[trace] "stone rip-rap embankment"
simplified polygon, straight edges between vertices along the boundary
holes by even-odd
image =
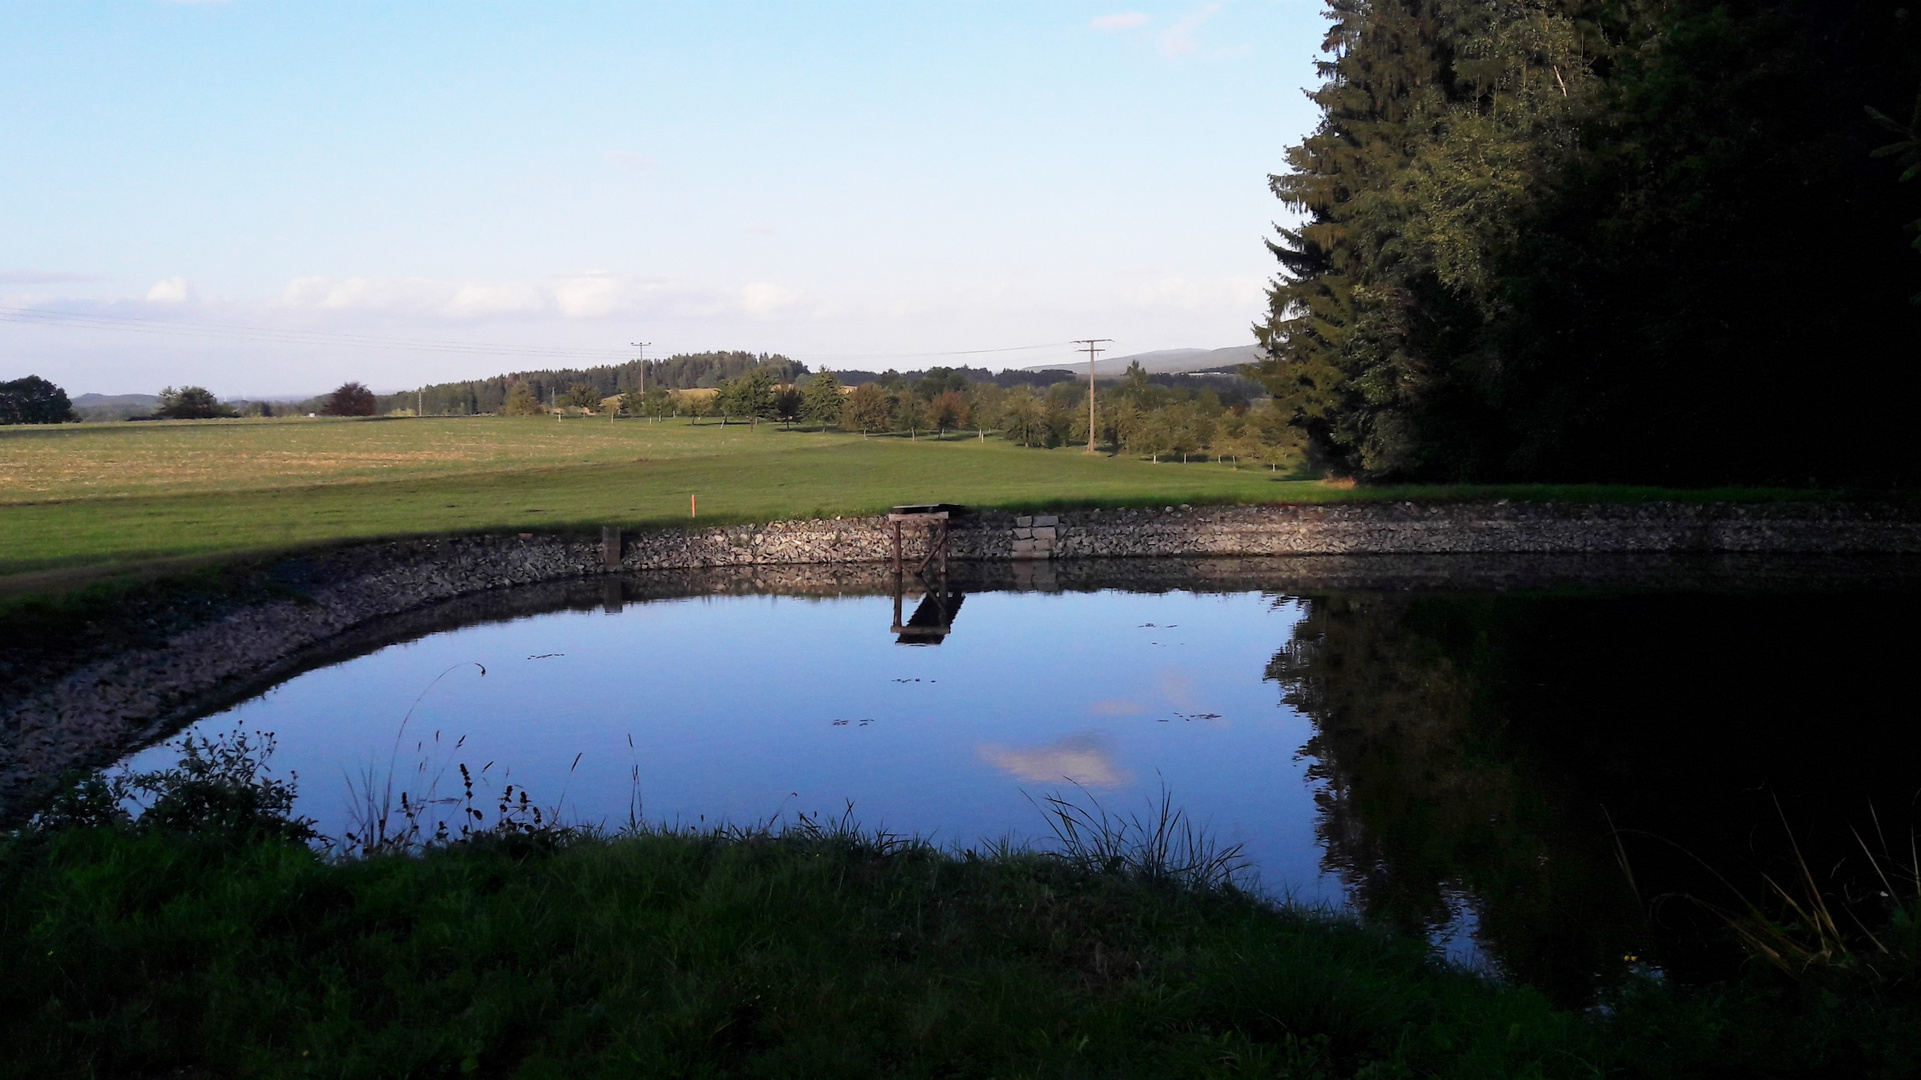
[[[54,658],[30,670],[12,670],[0,687],[0,821],[38,784],[66,769],[101,765],[205,712],[241,698],[368,639],[373,627],[402,625],[408,613],[511,587],[633,572],[730,567],[814,566],[807,589],[869,591],[893,552],[893,530],[883,517],[627,532],[609,546],[599,537],[538,534],[421,539],[372,544],[277,560],[265,572],[279,587],[188,621],[156,645]],[[1480,554],[1563,556],[1730,554],[1921,554],[1921,517],[1892,507],[1800,503],[1747,505],[1371,504],[1324,506],[1110,509],[1031,515],[988,512],[956,518],[949,540],[949,560],[1029,565],[1114,557],[1425,556]],[[914,562],[925,538],[910,528],[904,542]],[[468,604],[481,619],[490,606],[484,599]],[[1019,584],[1056,579],[1022,574]]]

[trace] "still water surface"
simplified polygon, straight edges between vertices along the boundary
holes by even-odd
[[[277,734],[276,770],[298,773],[301,811],[334,836],[350,827],[349,786],[371,771],[419,794],[438,775],[442,794],[458,788],[458,763],[480,775],[482,797],[512,782],[576,820],[622,825],[637,802],[644,820],[745,823],[793,813],[852,814],[862,824],[961,845],[1047,835],[1032,798],[1075,788],[1116,811],[1142,811],[1164,785],[1191,817],[1244,850],[1268,891],[1360,911],[1574,1002],[1630,966],[1652,964],[1677,977],[1720,974],[1731,960],[1702,904],[1783,865],[1786,820],[1819,871],[1848,886],[1847,854],[1870,809],[1905,838],[1920,781],[1912,682],[1920,636],[1902,616],[1914,594],[1877,587],[1733,591],[1279,592],[1250,585],[1221,591],[986,591],[929,598],[902,634],[891,596],[709,596],[550,612],[432,634],[304,674],[194,727],[205,735],[241,728]],[[174,755],[156,747],[133,757],[136,768],[164,764]]]

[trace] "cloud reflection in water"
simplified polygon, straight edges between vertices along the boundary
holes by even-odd
[[[980,758],[997,769],[1018,779],[1034,782],[1053,782],[1070,781],[1089,786],[1104,787],[1121,785],[1130,778],[1114,761],[1112,740],[1094,733],[1078,733],[1035,747],[1011,748],[993,744],[983,744],[976,749]]]

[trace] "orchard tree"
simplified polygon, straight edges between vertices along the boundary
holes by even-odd
[[[774,414],[783,424],[789,427],[801,419],[804,406],[804,395],[797,387],[786,385],[775,389],[773,394]]]
[[[963,427],[968,423],[970,407],[965,397],[957,390],[949,389],[932,396],[925,409],[926,422],[937,429],[937,437],[942,437],[947,427]]]
[[[967,392],[971,422],[975,426],[980,440],[984,441],[986,429],[999,426],[1006,398],[1006,391],[994,383],[986,382],[971,385]]]
[[[564,395],[560,395],[559,404],[563,406],[580,408],[583,412],[590,412],[600,404],[600,395],[592,385],[578,382],[572,384]]]
[[[515,416],[537,415],[543,411],[541,405],[529,384],[524,381],[516,381],[509,388],[501,409],[502,415]]]
[[[856,387],[847,398],[843,415],[843,423],[851,426],[862,433],[865,439],[871,432],[891,430],[894,405],[891,396],[876,383],[867,383]]]
[[[911,385],[901,385],[890,392],[894,415],[897,421],[907,427],[910,433],[910,441],[917,440],[918,429],[925,424],[925,404]]]
[[[831,371],[823,370],[814,376],[801,391],[803,399],[801,408],[803,419],[820,425],[824,428],[840,425],[845,402],[841,384]]]
[[[642,396],[641,404],[648,415],[657,421],[671,411],[673,407],[672,395],[667,388],[656,385],[648,389]]]
[[[1016,387],[1006,398],[1001,424],[1004,436],[1026,447],[1049,445],[1050,433],[1046,406],[1025,387]]]

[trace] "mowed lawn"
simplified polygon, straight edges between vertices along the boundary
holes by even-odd
[[[1216,463],[1156,463],[1066,449],[1026,449],[995,437],[878,437],[667,421],[482,417],[344,421],[208,421],[0,429],[0,576],[64,568],[122,566],[186,556],[239,555],[345,539],[490,530],[530,530],[688,523],[691,496],[698,496],[700,524],[873,513],[902,502],[945,501],[984,506],[1309,500],[1343,495],[1327,485]]]

